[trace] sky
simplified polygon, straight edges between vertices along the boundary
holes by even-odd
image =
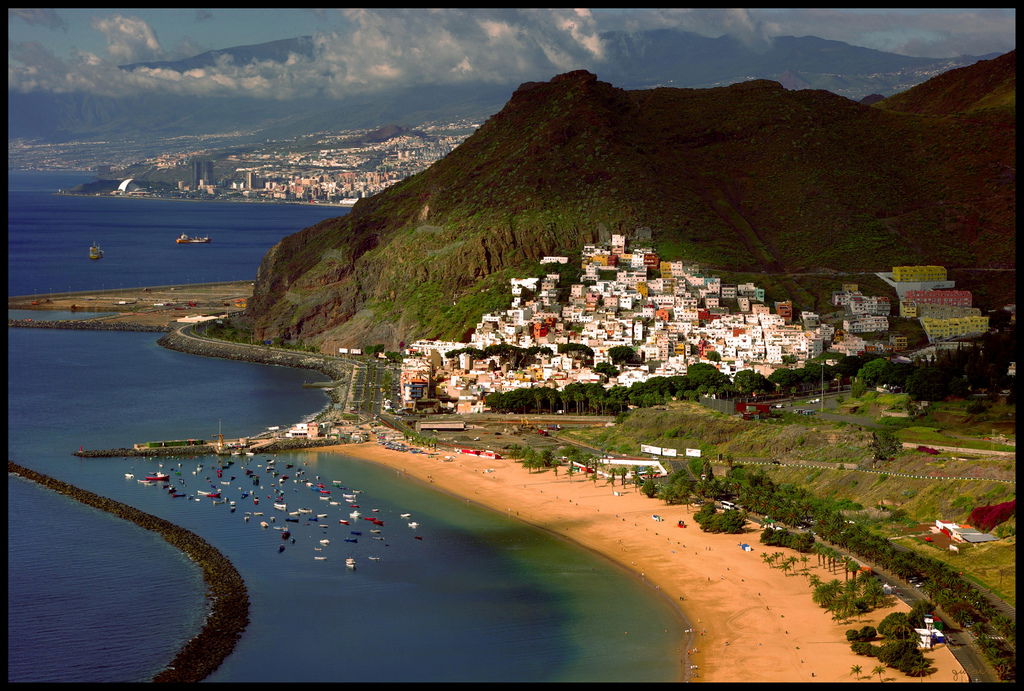
[[[110,95],[156,90],[187,94],[252,95],[291,99],[313,90],[334,97],[390,86],[429,82],[450,83],[472,80],[499,83],[549,78],[555,74],[579,68],[598,69],[604,56],[601,31],[676,28],[714,37],[729,34],[755,47],[766,47],[774,37],[811,35],[884,51],[919,57],[947,57],[1005,52],[1015,48],[1015,9],[982,9],[465,9],[29,9],[9,9],[9,88],[25,91],[81,91]],[[287,65],[268,62],[244,66],[227,63],[186,73],[154,69],[124,71],[116,66],[133,62],[180,59],[214,49],[253,44],[301,36],[313,36],[317,60],[296,59]]]

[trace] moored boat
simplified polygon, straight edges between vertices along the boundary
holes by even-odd
[[[101,259],[104,255],[103,250],[94,242],[89,249],[89,258],[93,260]]]
[[[355,571],[356,565],[354,558],[350,557],[347,557],[349,558],[346,558],[346,567]]]
[[[208,236],[200,237],[191,237],[184,233],[176,239],[176,243],[181,244],[208,243],[212,241]]]

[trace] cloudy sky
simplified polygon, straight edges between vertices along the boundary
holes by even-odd
[[[9,9],[9,87],[20,90],[77,91],[111,94],[156,90],[198,94],[245,94],[282,98],[319,93],[336,97],[377,87],[429,82],[545,80],[560,72],[582,68],[599,70],[604,54],[600,32],[672,27],[714,37],[729,33],[753,46],[766,46],[775,35],[814,36],[911,56],[946,57],[1004,52],[1015,48],[1015,9],[836,10],[832,9],[616,9],[434,9],[248,9],[60,9]],[[167,70],[120,71],[116,66],[132,62],[179,59],[215,49],[303,36],[314,36],[316,60],[297,58],[289,65],[267,62],[239,67],[228,62],[184,73]]]

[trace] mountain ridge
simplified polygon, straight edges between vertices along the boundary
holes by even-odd
[[[632,234],[639,226],[653,229],[654,245],[663,257],[685,259],[726,271],[885,270],[898,263],[939,263],[954,267],[1014,267],[1014,183],[1003,173],[1013,165],[1013,132],[987,123],[898,113],[859,104],[823,90],[786,91],[777,81],[757,80],[708,89],[661,88],[626,91],[582,70],[519,86],[505,105],[445,159],[382,193],[358,203],[348,216],[323,222],[282,240],[263,258],[247,315],[257,337],[317,342],[326,351],[372,338],[394,345],[418,336],[460,338],[485,311],[507,307],[507,278],[540,271],[539,258],[552,254],[577,254],[581,245],[617,232]]]
[[[286,136],[316,131],[373,127],[386,120],[408,122],[485,116],[499,109],[519,82],[474,82],[393,87],[381,84],[375,93],[334,98],[317,90],[284,100],[238,96],[206,96],[140,93],[119,97],[72,93],[19,92],[9,88],[8,137],[44,141],[80,140],[93,137],[207,134],[243,129],[263,137]],[[754,77],[780,81],[793,88],[827,89],[855,100],[872,93],[890,95],[925,80],[936,73],[976,61],[979,57],[921,58],[893,54],[811,36],[778,36],[759,52],[728,35],[712,38],[672,28],[638,32],[602,32],[607,59],[590,65],[579,65],[628,90],[663,86],[701,88],[727,85]],[[284,62],[292,55],[316,65],[317,39],[306,36],[265,43],[213,50],[180,60],[133,63],[120,66],[127,73],[145,68],[182,72],[214,68],[220,60],[229,60],[239,67],[264,62]]]

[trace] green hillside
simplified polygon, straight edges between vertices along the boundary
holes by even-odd
[[[785,91],[777,82],[753,81],[722,88],[624,91],[583,72],[572,72],[546,82],[522,84],[506,106],[446,158],[388,190],[357,204],[349,215],[321,223],[284,239],[264,257],[247,314],[257,337],[317,342],[324,349],[373,341],[394,345],[420,337],[460,338],[484,312],[507,305],[507,277],[537,270],[541,256],[577,253],[582,244],[647,227],[665,258],[698,261],[713,270],[745,272],[881,271],[900,263],[932,263],[955,267],[1014,267],[1014,180],[1001,173],[1014,164],[1014,131],[989,123],[913,115],[865,106],[824,91]],[[1013,294],[1012,275],[987,273],[977,280],[1002,282],[993,292],[999,299]]]

